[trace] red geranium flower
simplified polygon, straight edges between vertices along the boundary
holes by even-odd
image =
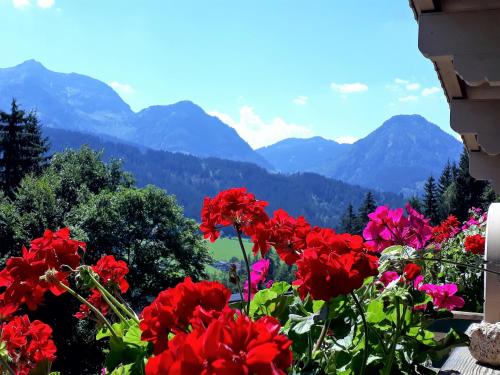
[[[416,277],[420,275],[421,271],[421,267],[416,264],[412,263],[408,263],[405,267],[403,272],[404,276],[407,281],[413,281]]]
[[[86,300],[95,307],[105,316],[109,311],[109,306],[105,300],[102,297],[101,293],[96,289],[92,289],[91,294]],[[92,315],[92,312],[89,307],[85,304],[81,304],[78,312],[74,316],[78,319],[85,319]]]
[[[153,343],[155,353],[158,354],[167,348],[169,333],[174,333],[187,332],[189,326],[193,324],[192,320],[198,307],[197,319],[202,321],[204,317],[214,317],[213,311],[218,312],[222,311],[230,299],[231,293],[226,287],[217,282],[202,281],[194,284],[189,277],[174,288],[168,289],[160,293],[152,303],[143,310],[140,326],[142,333],[142,339]],[[201,326],[203,322],[199,321],[195,323]]]
[[[460,223],[454,215],[450,215],[450,216],[438,225],[432,228],[433,241],[439,244],[457,235],[460,231]]]
[[[269,203],[257,200],[253,194],[247,192],[247,188],[233,188],[221,192],[213,198],[206,197],[202,208],[201,217],[202,221],[200,228],[205,238],[209,238],[213,242],[220,236],[219,231],[220,227],[229,226],[233,226],[238,230],[250,237],[255,235],[255,226],[268,222],[268,217],[264,209]]]
[[[306,245],[306,238],[311,230],[310,224],[302,217],[295,218],[289,215],[286,211],[280,209],[275,211],[273,217],[264,225],[257,228],[257,237],[263,236],[268,245],[273,246],[282,260],[289,265],[293,264],[299,259],[302,252]],[[261,248],[267,245],[260,245]]]
[[[17,316],[7,323],[2,326],[0,341],[4,341],[9,356],[12,360],[11,364],[17,375],[27,375],[38,363],[46,360],[51,361],[55,360],[56,348],[51,338],[52,334],[51,327],[37,320],[31,322],[26,314],[22,316]]]
[[[466,237],[464,246],[466,251],[470,252],[474,254],[484,254],[485,248],[485,238],[479,234],[477,234],[470,236]]]
[[[339,295],[346,295],[362,286],[364,279],[369,276],[374,276],[378,274],[378,258],[364,251],[362,239],[358,236],[353,236],[346,234],[339,235],[330,230],[318,230],[310,233],[307,240],[308,247],[297,262],[298,269],[296,274],[297,280],[293,283],[298,286],[298,291],[303,299],[309,293],[313,299],[327,301]]]
[[[126,293],[129,287],[128,283],[125,279],[125,275],[127,275],[129,271],[127,264],[121,260],[117,261],[112,255],[107,255],[100,258],[96,265],[91,267],[93,271],[99,275],[100,281],[101,284],[109,288],[109,287],[113,288],[115,285],[122,293]]]
[[[292,342],[285,336],[279,334],[280,326],[279,322],[271,317],[264,317],[253,323],[247,316],[239,315],[235,321],[233,314],[223,314],[218,319],[211,322],[206,330],[195,330],[189,334],[183,333],[176,335],[169,344],[169,348],[161,354],[149,359],[146,368],[146,375],[203,374],[244,374],[275,375],[286,374],[292,363],[293,357],[290,349]]]

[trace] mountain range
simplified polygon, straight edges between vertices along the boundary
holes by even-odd
[[[391,118],[370,134],[351,145],[343,144],[317,137],[306,139],[287,139],[270,146],[256,150],[280,171],[287,173],[299,171],[308,171],[339,179],[346,182],[384,191],[400,192],[409,195],[422,190],[425,180],[431,175],[438,177],[447,161],[457,161],[464,146],[453,137],[419,115],[398,115]]]
[[[421,190],[426,178],[430,175],[437,176],[446,162],[457,160],[463,144],[419,115],[402,115],[392,117],[367,136],[351,145],[339,143],[319,137],[307,139],[286,139],[270,146],[254,150],[238,134],[234,129],[190,101],[182,101],[174,104],[152,106],[135,113],[108,84],[90,77],[74,73],[59,73],[51,71],[35,60],[29,60],[14,67],[0,69],[0,109],[7,109],[13,96],[23,108],[36,110],[46,129],[60,129],[95,135],[101,140],[132,146],[143,150],[171,151],[204,158],[211,157],[253,163],[274,173],[312,172],[353,184],[380,191],[388,191],[410,195]]]

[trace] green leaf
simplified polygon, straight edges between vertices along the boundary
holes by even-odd
[[[315,317],[319,316],[317,315],[319,314],[311,314],[305,317],[293,314],[290,314],[289,318],[292,323],[292,329],[294,332],[300,335],[309,332],[313,326],[315,322]],[[297,324],[293,324],[294,322]]]
[[[128,364],[126,365],[122,365],[113,370],[110,375],[131,375],[132,373],[132,364]]]
[[[270,290],[280,295],[284,294],[290,290],[291,286],[291,285],[285,282],[276,282],[271,286]]]
[[[123,338],[124,343],[129,344],[135,345],[141,347],[146,347],[149,345],[148,342],[142,341],[141,338],[142,331],[140,330],[139,326],[135,324],[129,328]]]
[[[366,314],[366,318],[369,323],[371,323],[375,324],[381,322],[387,318],[386,314],[384,311],[384,305],[382,301],[378,300],[374,300],[369,303]]]

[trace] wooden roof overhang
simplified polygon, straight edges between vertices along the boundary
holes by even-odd
[[[423,55],[433,62],[450,106],[450,124],[453,130],[460,134],[470,154],[470,173],[477,179],[490,180],[496,191],[500,193],[500,0],[409,0],[419,26],[418,46]]]

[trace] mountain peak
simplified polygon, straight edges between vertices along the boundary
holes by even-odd
[[[46,70],[46,69],[43,65],[43,64],[38,61],[34,59],[29,59],[15,66],[14,68],[20,68],[32,70]]]

